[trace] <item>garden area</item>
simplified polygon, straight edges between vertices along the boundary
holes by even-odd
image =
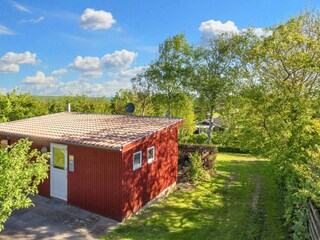
[[[216,170],[212,177],[198,180],[196,184],[182,182],[177,184],[177,190],[159,203],[152,206],[134,216],[112,232],[104,237],[104,239],[215,239],[220,240],[227,239],[288,239],[283,225],[282,212],[280,205],[280,197],[270,162],[264,159],[259,159],[248,154],[219,153],[216,160]]]

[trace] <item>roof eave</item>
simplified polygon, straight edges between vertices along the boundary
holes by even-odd
[[[123,147],[122,146],[118,147],[110,147],[97,145],[81,143],[71,142],[73,141],[67,141],[55,138],[51,138],[35,136],[30,135],[18,134],[2,131],[1,130],[0,134],[6,135],[10,137],[10,136],[15,137],[23,138],[38,139],[44,139],[52,142],[64,144],[68,144],[78,146],[89,147],[102,149],[116,151],[122,151]]]

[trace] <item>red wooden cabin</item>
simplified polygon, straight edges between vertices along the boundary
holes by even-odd
[[[39,195],[61,199],[72,205],[121,221],[129,216],[167,189],[175,185],[177,178],[178,154],[178,127],[183,123],[183,119],[172,119],[156,117],[142,117],[122,115],[91,114],[65,112],[4,123],[0,124],[0,140],[9,140],[10,144],[21,138],[27,138],[33,141],[33,148],[51,152],[49,177],[39,187]]]

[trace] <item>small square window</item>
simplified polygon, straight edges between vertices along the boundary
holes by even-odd
[[[148,162],[149,163],[153,162],[155,159],[155,148],[154,146],[149,148],[148,148],[147,152],[147,156]]]
[[[135,170],[139,168],[141,168],[142,164],[142,152],[140,151],[133,154],[133,170]]]

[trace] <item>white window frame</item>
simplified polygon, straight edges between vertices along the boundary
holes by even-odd
[[[136,170],[142,167],[142,151],[137,151],[139,152],[135,152],[133,155],[133,170]],[[140,164],[135,164],[134,159],[135,159],[135,155],[138,155],[136,154],[140,154]]]
[[[147,150],[147,162],[150,163],[154,162],[155,160],[155,155],[156,157],[155,150],[155,146],[151,146],[153,147],[149,147]],[[149,149],[153,149],[153,158],[150,158],[149,160],[148,152],[149,154]]]

